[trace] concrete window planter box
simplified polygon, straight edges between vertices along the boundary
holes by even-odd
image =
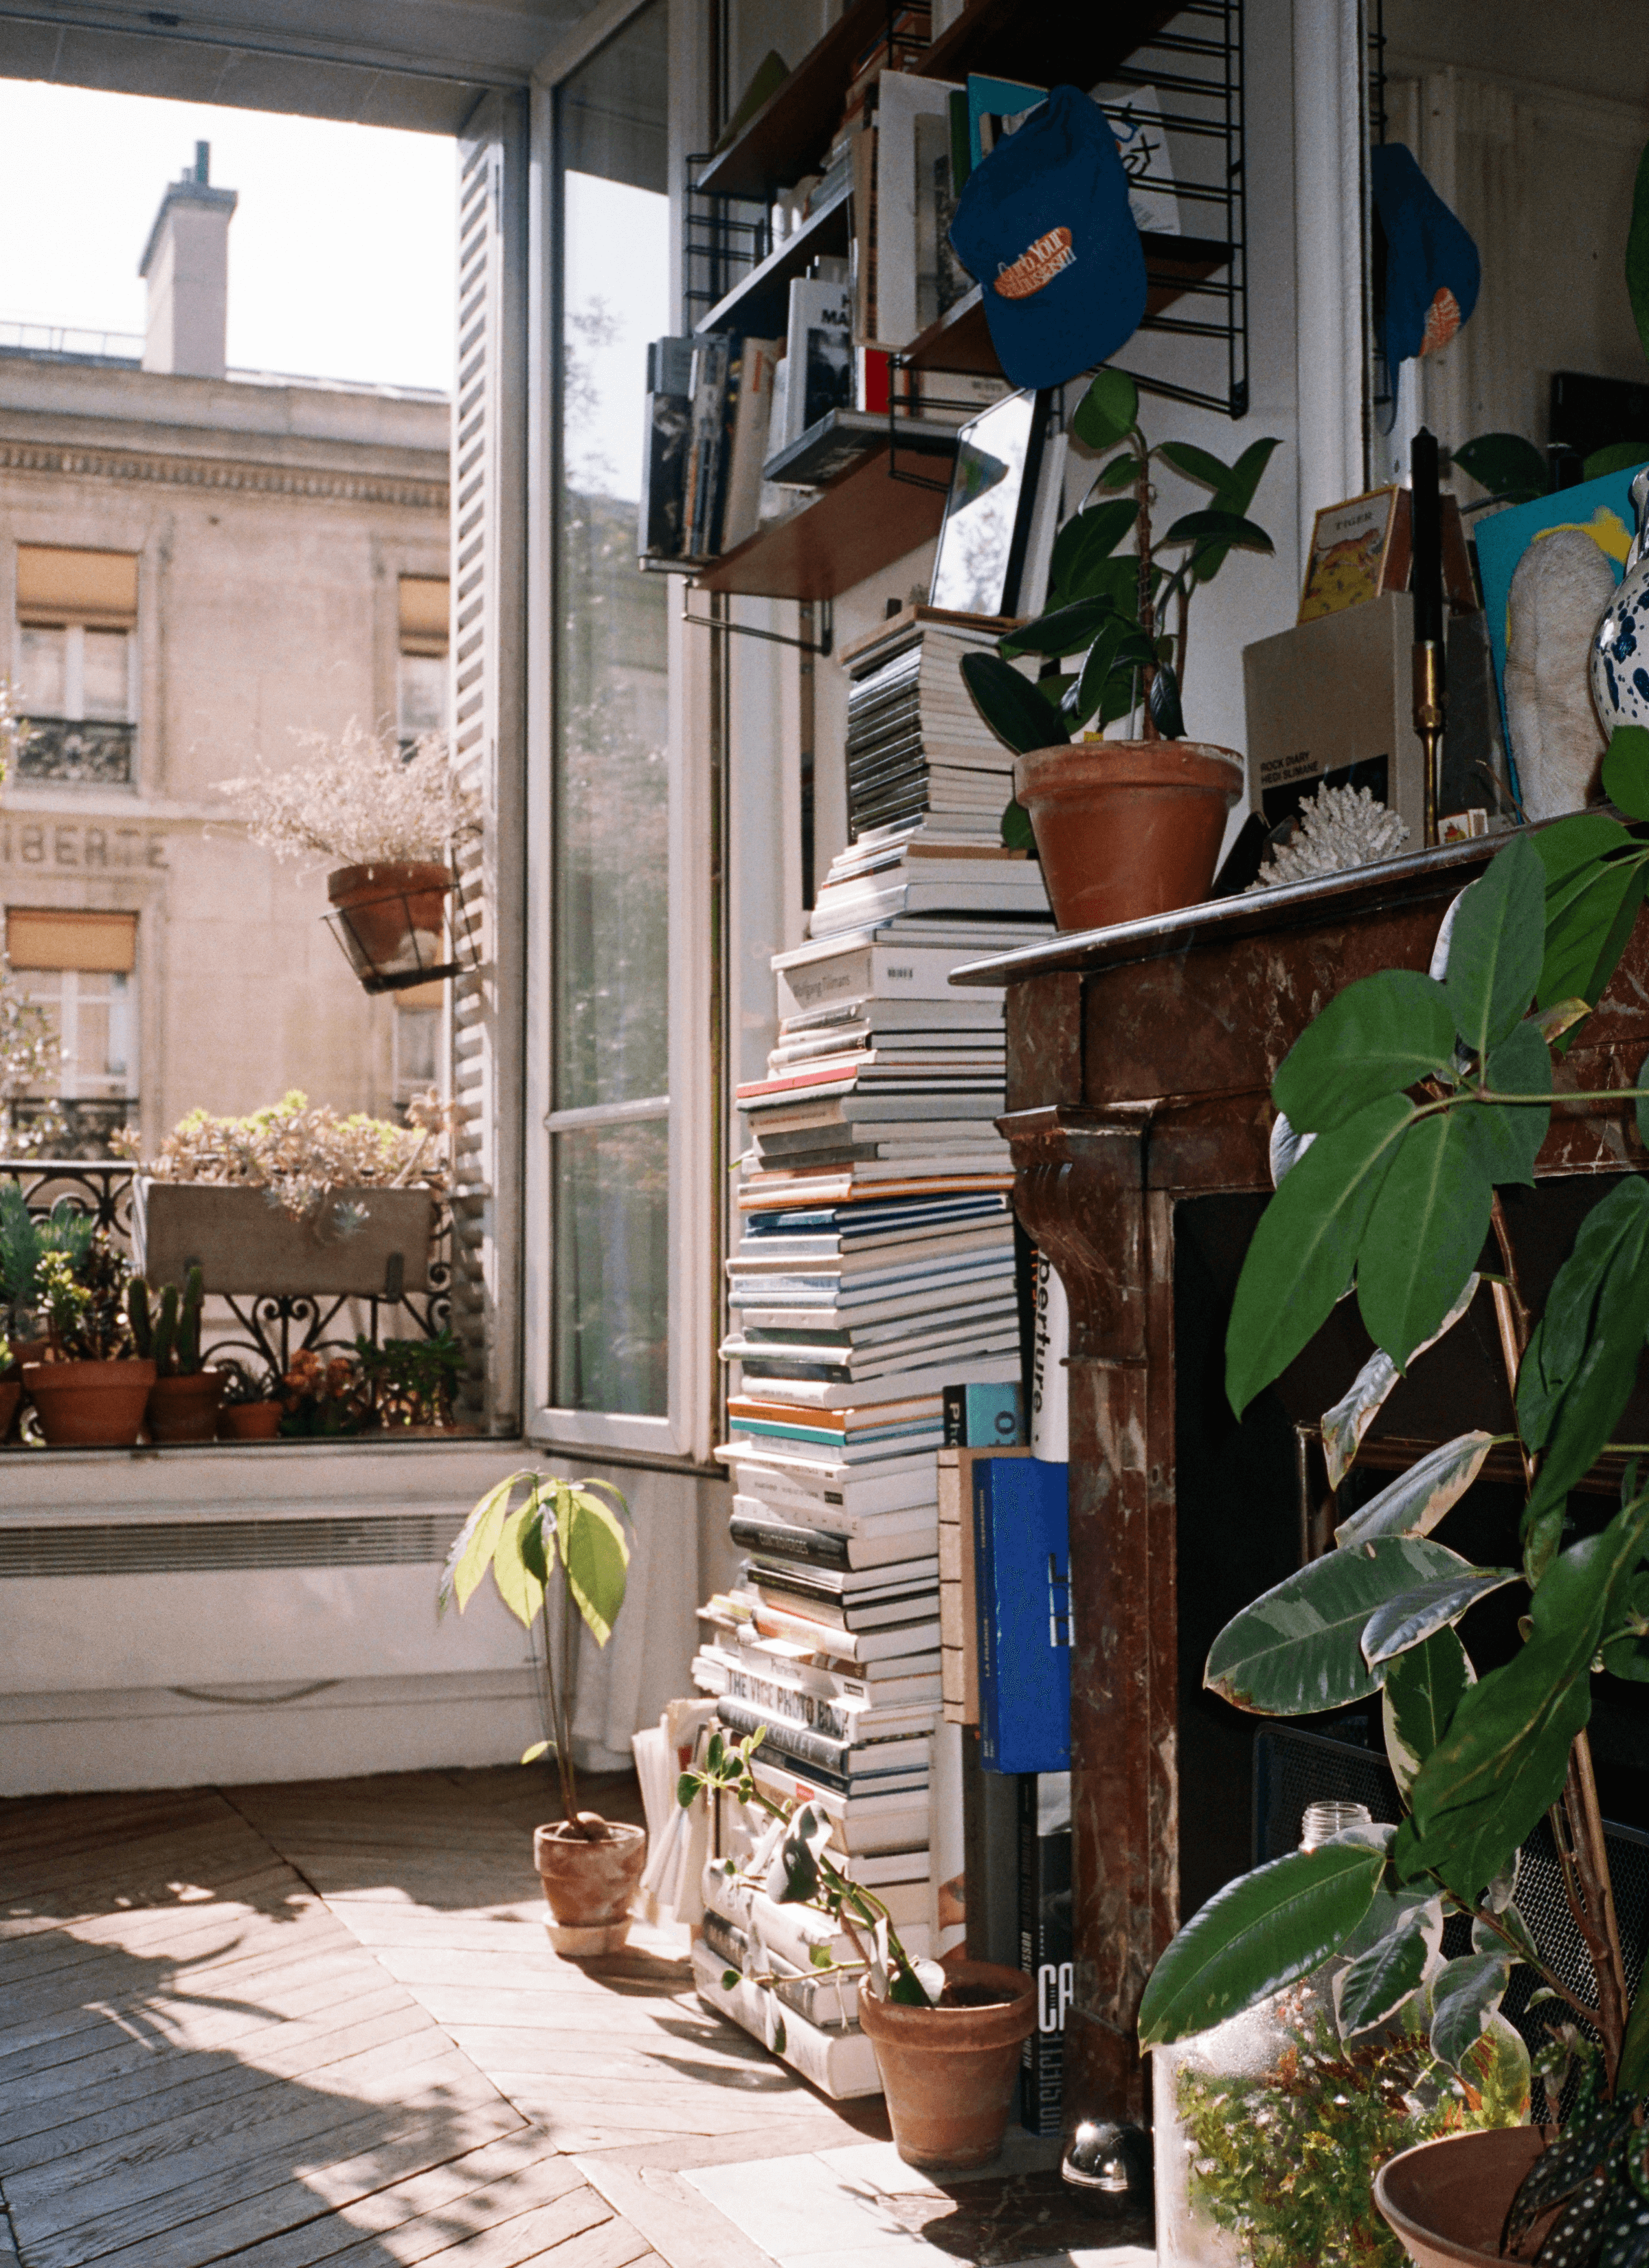
[[[207,1292],[381,1296],[428,1290],[431,1249],[436,1219],[436,1197],[428,1189],[349,1188],[335,1191],[319,1224],[291,1220],[261,1189],[197,1182],[167,1182],[138,1175],[133,1183],[132,1232],[135,1265],[151,1285],[181,1284],[190,1263],[200,1264]],[[359,1232],[341,1240],[329,1234],[325,1225],[340,1202],[361,1205],[367,1216]],[[400,1256],[400,1281],[394,1281],[394,1256]]]

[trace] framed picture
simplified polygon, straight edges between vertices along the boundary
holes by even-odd
[[[1311,549],[1297,620],[1299,625],[1407,586],[1410,559],[1408,499],[1406,491],[1395,484],[1321,510],[1315,515]]]
[[[960,429],[957,453],[932,573],[929,603],[943,611],[998,616],[1018,614],[1039,491],[1049,403],[1048,393],[1020,392],[993,404]]]

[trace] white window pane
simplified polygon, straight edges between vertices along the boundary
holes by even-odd
[[[432,1007],[397,1008],[394,1019],[394,1075],[395,1099],[401,1102],[438,1083],[441,1010]]]
[[[563,1409],[661,1417],[668,1414],[668,1146],[666,1122],[659,1119],[579,1130],[554,1137],[556,1310],[551,1399]]]
[[[88,630],[85,634],[84,715],[87,719],[127,720],[129,703],[129,634],[123,631]]]
[[[65,631],[59,630],[20,628],[18,634],[18,709],[24,715],[60,718],[65,714],[66,687]]]
[[[409,738],[445,731],[449,666],[446,657],[403,654],[399,657],[399,733]]]

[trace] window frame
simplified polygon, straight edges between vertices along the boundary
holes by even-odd
[[[666,578],[669,1093],[666,1110],[654,1114],[643,1101],[569,1111],[553,1110],[555,946],[553,906],[555,541],[557,517],[560,287],[556,94],[562,85],[655,1],[604,0],[533,71],[529,174],[529,227],[526,950],[524,1338],[524,1431],[534,1443],[674,1465],[703,1465],[710,1454],[714,1311],[703,1295],[717,1265],[708,1190],[711,1114],[719,1073],[710,1049],[713,932],[708,789],[686,763],[689,703],[680,578]],[[556,1233],[552,1147],[555,1132],[663,1115],[668,1147],[667,1409],[663,1418],[568,1409],[552,1402]],[[680,277],[682,162],[703,72],[702,29],[684,0],[664,0],[674,92],[668,127],[670,276]]]

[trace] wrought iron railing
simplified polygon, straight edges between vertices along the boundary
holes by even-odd
[[[232,1366],[255,1381],[268,1372],[284,1376],[301,1351],[328,1358],[355,1353],[358,1337],[377,1347],[396,1339],[435,1338],[450,1321],[450,1219],[444,1204],[438,1209],[425,1292],[405,1292],[399,1299],[332,1294],[209,1293],[202,1315],[202,1349],[213,1361]],[[132,1166],[90,1160],[0,1160],[0,1178],[18,1182],[31,1214],[43,1219],[63,1202],[88,1213],[129,1254],[131,1248]]]
[[[134,723],[111,720],[82,721],[29,716],[22,720],[24,727],[14,762],[19,779],[87,783],[98,784],[129,784],[133,779],[136,726]]]

